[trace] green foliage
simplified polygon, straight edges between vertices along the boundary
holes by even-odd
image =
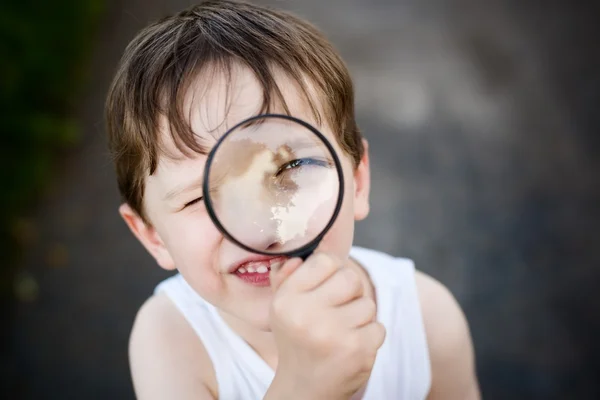
[[[0,249],[5,255],[15,245],[11,240],[11,233],[15,218],[34,205],[51,176],[52,166],[59,152],[77,142],[79,128],[74,114],[86,72],[97,26],[104,9],[104,0],[56,0],[52,1],[8,0],[0,3],[0,116],[2,123],[0,130],[0,234]]]

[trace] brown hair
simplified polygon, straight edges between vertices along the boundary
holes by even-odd
[[[232,65],[238,63],[250,69],[258,80],[263,90],[262,112],[268,112],[276,100],[289,113],[281,92],[275,81],[273,67],[280,69],[298,84],[317,121],[324,121],[336,134],[341,148],[358,164],[364,151],[359,131],[355,121],[353,85],[347,68],[332,46],[316,28],[292,14],[242,2],[224,0],[205,2],[174,15],[155,22],[141,31],[126,48],[108,95],[106,106],[106,118],[110,150],[114,159],[119,189],[123,199],[147,222],[143,208],[144,177],[155,172],[162,151],[158,124],[159,116],[165,115],[173,141],[182,154],[193,152],[207,154],[207,149],[197,140],[183,111],[183,99],[193,79],[209,67],[218,67],[230,77]],[[317,88],[320,108],[310,101],[305,81],[306,77]]]

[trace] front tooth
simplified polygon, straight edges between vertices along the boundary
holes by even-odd
[[[268,272],[268,267],[265,266],[265,265],[261,265],[257,267],[256,270],[257,273],[264,273]]]
[[[239,267],[241,268],[238,268],[238,272],[241,273],[245,273],[246,271],[247,270],[243,267]]]
[[[248,271],[246,272],[253,273],[256,271],[254,266],[247,266],[246,270]]]

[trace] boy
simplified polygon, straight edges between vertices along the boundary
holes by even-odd
[[[115,161],[119,188],[124,201],[119,210],[127,225],[162,268],[180,273],[160,284],[155,293],[140,309],[130,337],[130,361],[135,391],[139,399],[405,399],[479,399],[470,337],[464,316],[452,296],[441,284],[413,269],[411,261],[352,246],[354,221],[365,218],[369,211],[369,148],[356,127],[352,83],[344,63],[316,29],[293,15],[249,4],[230,1],[209,1],[148,26],[128,45],[108,96],[106,111],[110,145]],[[272,258],[246,252],[225,239],[208,217],[202,195],[202,174],[209,150],[228,127],[250,116],[270,112],[291,115],[313,124],[330,140],[342,162],[345,184],[344,199],[340,214],[312,257],[307,260]],[[255,285],[241,274],[268,274],[270,285]]]

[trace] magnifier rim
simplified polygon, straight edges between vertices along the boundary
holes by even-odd
[[[268,113],[266,114],[261,114],[250,117],[238,123],[223,134],[217,141],[215,145],[210,151],[204,168],[203,189],[205,206],[209,216],[215,225],[224,236],[226,238],[245,250],[253,253],[270,256],[280,256],[285,255],[291,258],[301,256],[314,250],[322,239],[332,226],[339,214],[343,202],[344,192],[344,179],[341,162],[329,140],[317,129],[305,121],[289,115]],[[209,193],[209,178],[210,170],[216,151],[225,139],[239,127],[255,120],[268,118],[276,118],[286,120],[297,123],[314,133],[325,145],[331,154],[336,168],[339,184],[338,198],[332,215],[328,223],[314,239],[301,247],[292,251],[286,252],[271,252],[254,249],[238,240],[222,225],[214,210],[213,204]]]

